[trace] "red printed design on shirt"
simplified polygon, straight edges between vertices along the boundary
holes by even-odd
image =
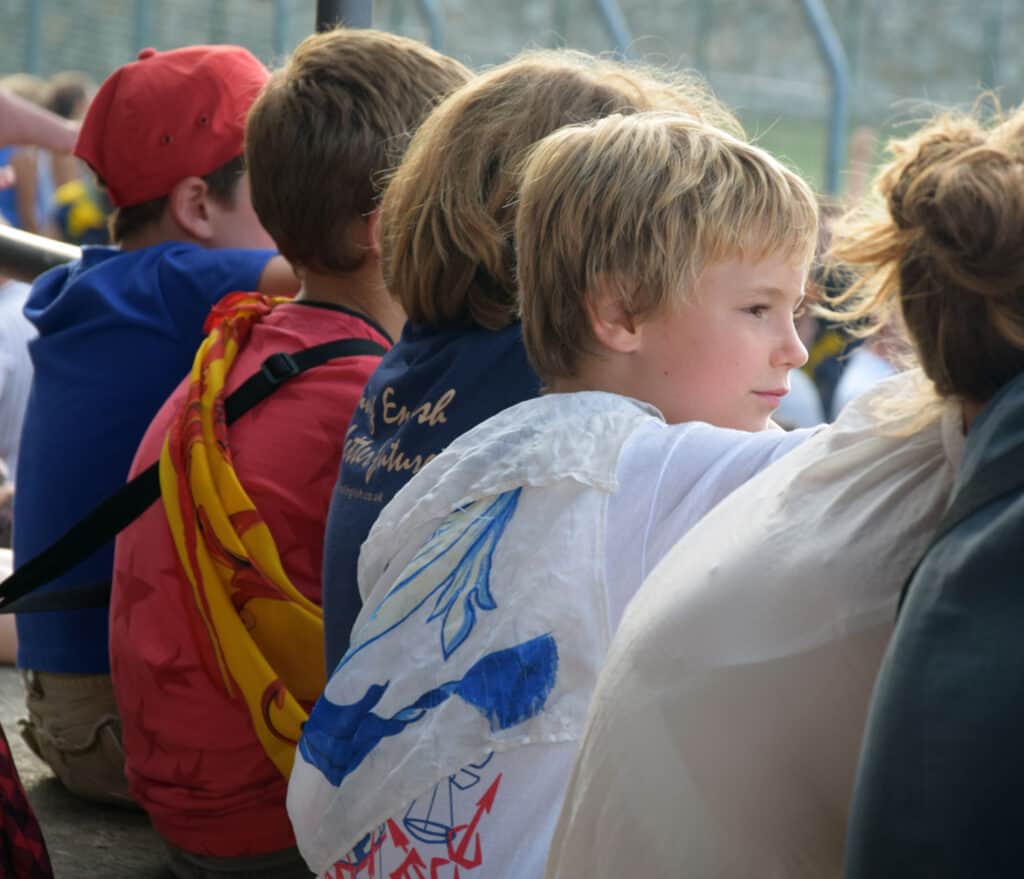
[[[469,766],[436,787],[430,796],[414,802],[400,820],[390,819],[373,833],[366,836],[347,858],[337,862],[324,873],[324,879],[456,879],[468,875],[482,875],[487,855],[481,833],[491,815],[502,779],[500,772],[474,803],[470,812],[462,823],[454,823],[456,812],[462,813],[466,794],[484,786],[480,772],[494,755],[490,755],[482,763]],[[446,815],[436,815],[436,810],[445,811]]]

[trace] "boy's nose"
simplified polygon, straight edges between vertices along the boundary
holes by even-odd
[[[808,361],[808,352],[800,338],[794,321],[790,321],[776,351],[776,361],[775,365],[786,366],[790,368],[800,368]]]

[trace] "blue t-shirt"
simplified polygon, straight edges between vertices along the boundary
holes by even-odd
[[[46,222],[55,190],[51,157],[43,151],[37,149],[36,156],[35,204],[35,221],[41,225]],[[17,204],[17,185],[0,190],[0,211],[10,224],[17,228],[25,228],[25,218],[20,215]],[[7,146],[0,149],[0,167],[9,164],[17,151],[32,148],[20,146]]]
[[[19,227],[15,188],[13,185],[4,189],[0,189],[0,213],[12,226]],[[10,164],[15,148],[10,146],[0,147],[0,167]]]
[[[154,414],[191,367],[210,307],[230,291],[255,289],[272,251],[206,249],[185,242],[169,242],[127,253],[108,247],[84,248],[82,259],[53,269],[35,280],[24,311],[40,334],[29,346],[35,372],[25,417],[16,477],[13,544],[16,563],[30,560],[124,482],[137,447]],[[18,666],[51,673],[109,673],[107,608],[18,614]],[[45,588],[110,581],[113,565],[113,542]]]
[[[541,382],[528,364],[518,322],[497,332],[480,328],[439,330],[409,322],[397,344],[384,357],[366,386],[346,435],[341,470],[332,497],[325,536],[323,594],[327,667],[333,670],[347,649],[351,630],[361,607],[357,578],[359,551],[382,508],[425,464],[459,436],[500,411],[539,394]]]

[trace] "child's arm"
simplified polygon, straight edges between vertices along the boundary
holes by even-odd
[[[258,292],[266,295],[281,296],[292,296],[299,290],[300,282],[287,260],[279,255],[271,258],[264,268],[260,276],[258,287]]]
[[[12,144],[33,144],[64,153],[71,152],[80,123],[66,120],[50,112],[40,108],[4,89],[0,89],[0,145]]]
[[[40,219],[36,215],[37,162],[35,151],[31,148],[24,148],[18,150],[11,158],[10,163],[15,175],[15,200],[19,224],[23,230],[34,233],[39,233],[38,223]]]

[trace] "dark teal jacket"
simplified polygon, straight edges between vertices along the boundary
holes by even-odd
[[[847,840],[847,878],[939,879],[1024,876],[1024,375],[1011,382],[986,406],[970,431],[951,507],[956,511],[929,550],[913,578],[876,686],[862,751]]]

